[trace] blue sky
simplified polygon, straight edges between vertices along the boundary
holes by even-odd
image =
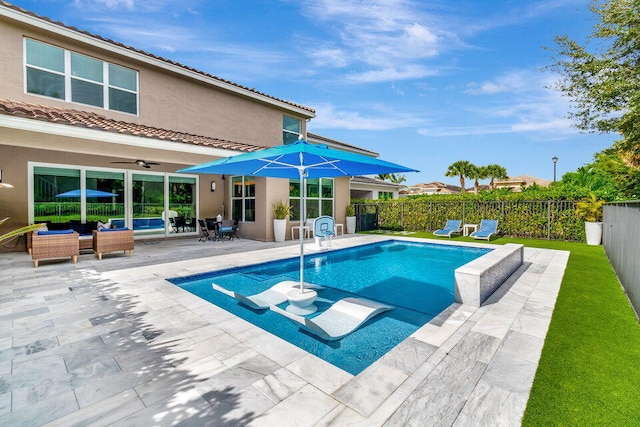
[[[592,161],[593,154],[613,144],[617,135],[580,134],[566,117],[570,104],[557,92],[547,88],[558,76],[541,69],[551,63],[551,52],[542,47],[554,47],[553,36],[564,33],[581,42],[591,32],[596,18],[587,9],[588,0],[414,0],[67,0],[10,0],[13,4],[76,27],[130,45],[275,96],[314,108],[318,116],[309,123],[309,131],[375,151],[384,159],[421,170],[407,175],[407,184],[436,181],[457,184],[459,180],[443,176],[449,164],[463,159],[478,165],[496,163],[504,166],[511,177],[524,174],[553,179],[552,157],[558,156],[557,177]]]

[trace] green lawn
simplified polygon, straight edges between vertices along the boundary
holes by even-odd
[[[640,426],[640,325],[601,246],[589,246],[583,243],[573,243],[553,241],[501,238],[490,241],[497,244],[520,243],[530,247],[565,250],[571,253],[562,283],[523,421],[522,426]],[[431,233],[417,233],[410,236],[434,238]],[[453,241],[473,241],[466,237],[453,237]]]

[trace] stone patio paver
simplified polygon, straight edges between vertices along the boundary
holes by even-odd
[[[81,425],[161,426],[254,425],[259,426],[422,425],[520,425],[567,260],[567,252],[525,248],[525,264],[480,308],[454,304],[356,377],[167,282],[167,278],[298,255],[297,241],[280,244],[248,241],[198,243],[196,238],[138,241],[131,257],[110,253],[100,261],[92,254],[82,254],[75,265],[67,261],[42,261],[36,270],[27,253],[0,254],[0,426]],[[359,235],[334,238],[334,249],[387,239],[382,235]]]

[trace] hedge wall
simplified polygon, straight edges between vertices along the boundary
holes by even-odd
[[[356,214],[358,218],[358,230],[383,229],[413,231],[432,231],[442,227],[448,219],[461,219],[463,224],[471,223],[478,224],[481,219],[497,219],[500,234],[512,237],[537,238],[554,240],[585,241],[584,221],[575,215],[575,201],[559,200],[529,201],[516,200],[512,201],[484,201],[472,200],[450,201],[433,201],[422,199],[404,199],[398,200],[356,204]]]

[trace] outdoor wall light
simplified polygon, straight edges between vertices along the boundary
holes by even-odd
[[[12,185],[8,183],[3,183],[2,180],[2,169],[0,169],[0,188],[13,188],[13,185]]]
[[[216,188],[216,183],[215,181],[211,181],[211,192],[214,192]]]

